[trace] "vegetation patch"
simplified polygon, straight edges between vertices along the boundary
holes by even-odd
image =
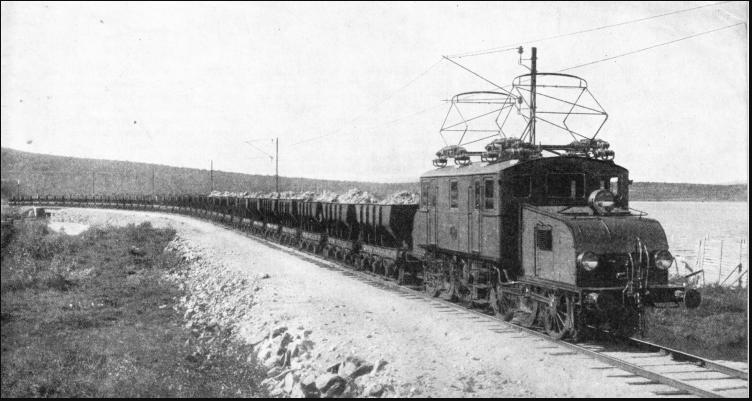
[[[712,359],[747,361],[747,290],[742,288],[730,288],[718,286],[709,286],[701,289],[703,300],[698,309],[675,308],[648,310],[646,340]]]
[[[266,395],[257,384],[266,376],[246,359],[251,347],[221,340],[208,344],[185,326],[178,301],[185,293],[165,276],[186,267],[180,257],[163,249],[175,235],[173,230],[152,228],[149,223],[118,228],[92,228],[77,236],[70,236],[49,231],[44,222],[28,220],[15,224],[2,249],[1,282],[2,304],[0,322],[2,330],[2,397],[217,397],[221,396],[254,397]]]

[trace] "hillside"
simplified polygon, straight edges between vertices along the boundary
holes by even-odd
[[[118,193],[137,194],[166,194],[209,193],[212,187],[212,174],[214,190],[238,192],[251,191],[271,192],[275,189],[274,175],[257,175],[217,171],[211,172],[207,169],[183,168],[154,164],[57,156],[32,153],[2,148],[0,159],[2,170],[2,197],[7,198],[19,192],[23,195],[44,194],[54,195],[85,194],[109,195]],[[318,191],[325,189],[337,192],[343,192],[355,187],[372,193],[381,198],[400,190],[418,191],[418,183],[404,183],[398,184],[346,181],[324,180],[280,176],[280,190],[307,191]],[[20,183],[17,189],[17,179]]]
[[[153,164],[44,155],[3,148],[0,158],[2,170],[2,197],[7,198],[18,192],[23,195],[44,194],[54,195],[87,194],[95,193],[100,195],[120,193],[135,194],[149,194],[153,192],[160,194],[207,193],[211,190],[210,170],[185,168]],[[747,184],[719,185],[643,182],[636,182],[629,188],[632,201],[747,201]],[[292,177],[280,177],[280,190],[317,191],[325,189],[341,193],[355,187],[372,193],[381,198],[400,190],[419,191],[418,183],[383,183],[325,180]],[[213,188],[217,190],[238,192],[249,191],[261,191],[268,192],[274,190],[274,176],[213,171]],[[16,179],[21,181],[18,188]]]
[[[747,184],[718,185],[675,183],[643,182],[635,182],[630,188],[630,199],[637,201],[736,201],[744,202],[747,201]]]

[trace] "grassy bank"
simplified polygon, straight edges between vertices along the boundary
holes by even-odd
[[[711,286],[700,289],[704,299],[697,309],[676,308],[651,310],[647,317],[648,326],[645,338],[650,341],[712,359],[747,361],[747,301],[748,293],[746,289],[734,289],[717,286]]]
[[[250,397],[266,395],[257,386],[263,374],[244,360],[250,351],[228,342],[220,348],[213,344],[211,355],[206,350],[210,347],[183,325],[182,315],[175,305],[182,292],[163,278],[165,272],[183,267],[175,255],[162,251],[175,234],[172,230],[152,228],[148,223],[120,228],[93,228],[78,236],[69,236],[49,231],[43,221],[28,221],[14,227],[2,249],[2,313],[0,320],[2,331],[2,397],[210,397],[227,396]]]

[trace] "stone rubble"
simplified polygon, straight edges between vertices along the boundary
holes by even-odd
[[[389,196],[385,200],[380,200],[375,196],[366,191],[362,191],[357,188],[353,188],[342,194],[338,194],[332,191],[324,190],[320,193],[316,193],[309,191],[302,192],[286,191],[280,193],[274,192],[265,193],[263,192],[243,192],[213,191],[207,196],[212,197],[264,198],[279,199],[295,199],[322,202],[332,202],[356,204],[369,203],[375,203],[387,205],[394,205],[419,204],[419,195],[408,191],[399,191]]]
[[[285,325],[274,326],[274,322],[265,322],[254,336],[241,336],[238,329],[240,321],[247,320],[254,304],[254,295],[261,276],[249,279],[238,273],[216,266],[197,249],[178,236],[165,249],[179,254],[189,267],[169,273],[168,278],[186,290],[186,294],[178,302],[184,313],[185,327],[191,331],[196,339],[211,345],[208,350],[196,346],[196,351],[185,357],[191,362],[203,357],[210,358],[215,350],[212,346],[222,346],[225,341],[240,341],[253,347],[253,352],[245,357],[248,363],[258,364],[266,369],[266,377],[261,384],[269,390],[269,395],[276,397],[315,398],[348,397],[383,397],[396,395],[393,379],[384,374],[387,362],[381,359],[369,361],[354,355],[338,356],[339,362],[324,369],[320,367],[321,361],[326,360],[326,351],[319,350],[311,339],[312,330],[299,326],[292,329]]]

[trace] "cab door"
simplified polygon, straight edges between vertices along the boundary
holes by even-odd
[[[481,218],[480,208],[481,204],[481,184],[480,179],[475,179],[468,189],[468,243],[471,252],[478,253],[480,252]]]
[[[431,180],[429,184],[428,193],[427,215],[426,222],[426,241],[428,245],[436,246],[437,241],[438,214],[436,209],[438,196],[438,186],[436,180]]]
[[[553,269],[554,265],[553,238],[553,231],[551,225],[541,224],[536,224],[533,231],[534,238],[532,242],[534,243],[535,262],[533,276],[548,276]]]

